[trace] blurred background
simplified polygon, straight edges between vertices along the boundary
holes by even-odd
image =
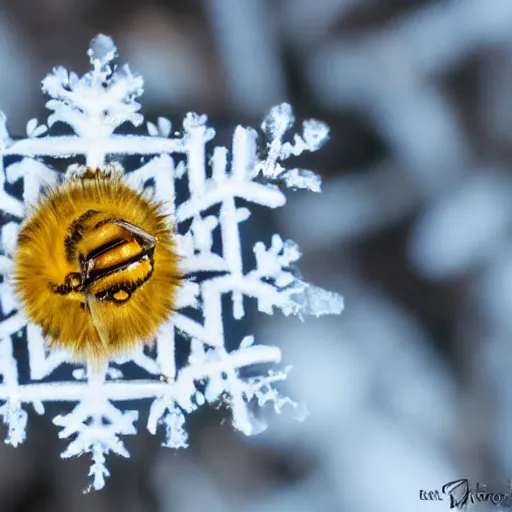
[[[0,511],[10,511],[305,512],[402,512],[449,509],[449,503],[420,502],[419,491],[437,489],[450,480],[464,478],[485,483],[491,490],[505,492],[512,473],[512,183],[512,2],[508,0],[191,0],[184,2],[169,0],[5,0],[0,3],[0,108],[6,112],[11,134],[23,134],[28,118],[46,118],[39,82],[56,64],[84,73],[89,68],[85,49],[99,31],[115,38],[121,59],[144,76],[143,113],[152,121],[160,114],[179,124],[187,111],[206,113],[219,134],[216,142],[227,143],[236,124],[258,125],[271,106],[289,100],[298,119],[319,118],[331,126],[331,140],[321,151],[300,158],[296,165],[318,171],[324,180],[323,193],[288,192],[289,203],[261,224],[260,238],[268,240],[274,231],[298,242],[304,254],[300,266],[305,279],[344,295],[346,306],[342,316],[308,321],[258,314],[252,327],[260,341],[282,347],[285,363],[294,365],[285,392],[310,409],[309,419],[299,424],[286,409],[281,417],[269,413],[270,429],[253,439],[239,435],[217,410],[190,417],[191,447],[177,452],[159,447],[159,441],[143,431],[125,441],[133,458],[108,460],[112,475],[104,491],[82,496],[89,460],[61,461],[58,456],[64,447],[48,417],[32,417],[27,442],[17,449],[0,444]]]

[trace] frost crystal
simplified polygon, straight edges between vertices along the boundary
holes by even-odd
[[[274,235],[269,243],[259,242],[254,245],[255,268],[246,269],[241,254],[240,224],[249,219],[251,211],[240,200],[273,208],[285,205],[282,186],[320,191],[320,178],[309,170],[284,168],[282,163],[290,156],[318,149],[328,137],[328,127],[317,121],[305,122],[302,135],[295,135],[290,143],[282,140],[294,121],[289,104],[274,108],[261,126],[267,138],[265,155],[257,157],[258,132],[238,126],[233,137],[231,164],[226,148],[215,146],[208,166],[204,148],[216,133],[206,125],[206,116],[190,113],[184,119],[180,137],[171,137],[171,122],[163,117],[147,125],[147,135],[119,134],[118,127],[139,126],[144,122],[136,99],[143,91],[143,78],[131,72],[128,66],[115,66],[116,49],[110,37],[100,35],[93,40],[88,53],[93,69],[81,77],[59,66],[42,81],[42,89],[52,97],[46,104],[51,113],[45,126],[34,119],[27,123],[27,138],[14,141],[8,135],[5,116],[0,115],[0,207],[5,220],[1,228],[0,281],[1,314],[0,331],[0,412],[7,427],[7,442],[15,446],[24,441],[27,421],[26,406],[31,403],[38,414],[45,414],[44,402],[71,402],[69,412],[54,417],[61,438],[71,439],[62,458],[91,453],[91,489],[102,489],[109,474],[104,461],[108,453],[129,457],[120,435],[135,434],[139,411],[120,409],[119,401],[151,400],[146,427],[154,435],[161,426],[165,437],[162,445],[174,448],[187,447],[186,414],[209,402],[226,401],[231,406],[234,427],[249,435],[265,428],[254,421],[247,406],[251,400],[261,405],[271,401],[278,413],[285,404],[297,405],[290,400],[279,396],[272,384],[285,379],[288,369],[246,378],[239,374],[241,368],[281,362],[279,348],[255,344],[252,335],[239,340],[238,348],[227,350],[224,327],[223,295],[231,298],[234,319],[245,316],[243,296],[255,298],[259,311],[271,314],[276,307],[286,314],[339,314],[343,306],[341,297],[298,280],[292,266],[301,256],[296,244]],[[115,361],[98,373],[77,367],[64,382],[54,371],[68,361],[66,352],[48,351],[40,328],[27,322],[14,296],[9,276],[19,227],[28,207],[37,201],[44,187],[62,182],[80,171],[75,164],[64,174],[52,169],[52,158],[84,158],[89,167],[104,168],[106,163],[131,154],[141,157],[141,166],[124,174],[128,184],[141,190],[148,189],[158,200],[165,201],[177,227],[179,249],[183,256],[183,271],[189,276],[205,273],[201,281],[186,280],[180,291],[179,308],[169,323],[161,327],[154,350],[139,350]],[[22,331],[26,331],[29,377],[22,376],[13,345],[22,343]],[[188,364],[177,368],[175,360],[175,342],[189,345]],[[47,131],[57,122],[70,126],[74,135],[54,136]],[[147,376],[143,379],[125,379],[126,363],[134,364]],[[178,182],[187,184],[186,196],[177,201],[176,186]],[[20,200],[11,190],[21,179],[23,192]],[[213,251],[214,238],[219,237],[222,249]]]

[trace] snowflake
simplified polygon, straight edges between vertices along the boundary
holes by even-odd
[[[71,412],[54,417],[53,422],[60,428],[59,437],[70,440],[62,458],[91,453],[91,489],[102,489],[109,474],[104,459],[110,453],[130,457],[120,436],[136,434],[137,410],[121,410],[120,401],[151,400],[146,428],[154,435],[160,425],[164,431],[164,447],[187,447],[185,415],[208,403],[227,401],[232,411],[233,425],[248,436],[262,429],[253,418],[247,403],[272,403],[278,413],[286,403],[296,408],[298,404],[279,395],[273,384],[284,380],[289,369],[268,371],[255,377],[244,377],[239,370],[258,364],[278,364],[282,358],[279,348],[254,344],[253,336],[245,336],[234,350],[226,348],[224,296],[231,298],[234,320],[244,318],[244,296],[256,299],[258,310],[270,314],[278,307],[286,314],[338,314],[344,306],[341,297],[303,282],[292,267],[301,255],[296,244],[275,234],[269,243],[257,242],[254,247],[255,267],[247,271],[241,256],[240,224],[250,218],[250,210],[239,203],[254,203],[275,209],[285,204],[282,186],[320,191],[320,178],[304,169],[287,169],[281,165],[290,156],[318,149],[328,137],[328,127],[317,121],[304,122],[302,134],[283,140],[295,120],[287,103],[274,108],[261,126],[267,140],[265,156],[258,155],[258,133],[251,128],[235,128],[230,166],[227,148],[215,146],[208,166],[205,147],[215,134],[204,115],[186,114],[180,134],[171,135],[171,121],[162,117],[147,126],[147,135],[118,133],[130,125],[140,127],[144,121],[137,98],[143,91],[143,77],[113,63],[118,54],[111,39],[101,34],[90,43],[89,55],[93,69],[81,77],[59,66],[42,81],[42,88],[51,98],[46,105],[51,112],[45,125],[32,118],[27,124],[27,138],[12,141],[7,132],[5,115],[0,117],[0,206],[5,221],[1,227],[0,282],[1,321],[0,326],[0,412],[8,430],[6,442],[15,446],[25,440],[27,420],[26,406],[31,403],[38,414],[45,414],[44,402],[71,402]],[[139,350],[116,360],[99,372],[77,366],[64,381],[58,369],[64,369],[69,357],[64,351],[48,350],[40,328],[28,322],[18,304],[9,279],[18,231],[27,207],[36,202],[45,186],[63,182],[78,171],[75,163],[64,173],[55,170],[58,158],[84,159],[88,167],[104,168],[107,162],[131,155],[141,158],[139,167],[124,174],[125,181],[140,190],[149,189],[157,200],[165,201],[177,227],[178,246],[184,262],[183,271],[189,276],[205,273],[203,280],[186,279],[180,290],[178,312],[160,329],[154,350]],[[26,330],[29,376],[22,375],[18,351],[22,330]],[[175,342],[190,345],[186,365],[176,365]],[[126,363],[131,363],[146,375],[140,379],[125,378]],[[68,126],[75,134],[58,136],[50,134],[55,123]],[[186,183],[186,198],[177,202],[176,183]],[[222,251],[213,251],[214,237],[220,237]],[[12,189],[22,183],[21,200]]]

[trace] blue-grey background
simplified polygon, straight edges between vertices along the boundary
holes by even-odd
[[[311,416],[299,424],[286,409],[280,418],[267,412],[271,427],[262,435],[248,440],[220,421],[222,412],[201,413],[190,418],[191,448],[176,453],[159,447],[158,440],[144,432],[126,442],[133,458],[108,460],[112,475],[105,490],[83,497],[88,460],[60,461],[63,445],[48,417],[32,417],[27,443],[16,449],[0,444],[0,511],[106,511],[389,512],[448,509],[449,503],[420,502],[419,489],[439,489],[446,481],[465,477],[503,492],[512,473],[512,41],[512,2],[508,0],[192,0],[187,2],[156,0],[7,0],[0,3],[0,106],[8,115],[10,133],[23,135],[27,119],[45,116],[39,82],[54,65],[64,65],[81,73],[87,71],[86,47],[99,31],[114,37],[122,59],[146,78],[143,113],[153,119],[162,114],[179,123],[187,111],[205,112],[225,143],[236,124],[258,125],[270,107],[283,101],[291,101],[298,119],[319,118],[331,125],[331,141],[320,151],[300,159],[297,165],[317,170],[324,177],[323,193],[288,192],[289,204],[261,223],[260,237],[268,241],[274,231],[299,243],[304,254],[300,264],[305,279],[345,295],[346,311],[339,317],[301,321],[282,317],[253,316],[259,341],[282,346],[285,362],[293,365],[286,392],[309,407]]]

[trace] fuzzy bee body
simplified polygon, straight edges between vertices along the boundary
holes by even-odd
[[[138,346],[152,342],[160,325],[169,318],[175,305],[176,294],[181,278],[170,219],[162,213],[161,205],[148,199],[125,184],[122,178],[106,176],[89,170],[83,177],[73,179],[49,192],[29,215],[20,232],[15,258],[14,284],[28,318],[42,328],[51,345],[68,349],[75,360],[98,364]]]

